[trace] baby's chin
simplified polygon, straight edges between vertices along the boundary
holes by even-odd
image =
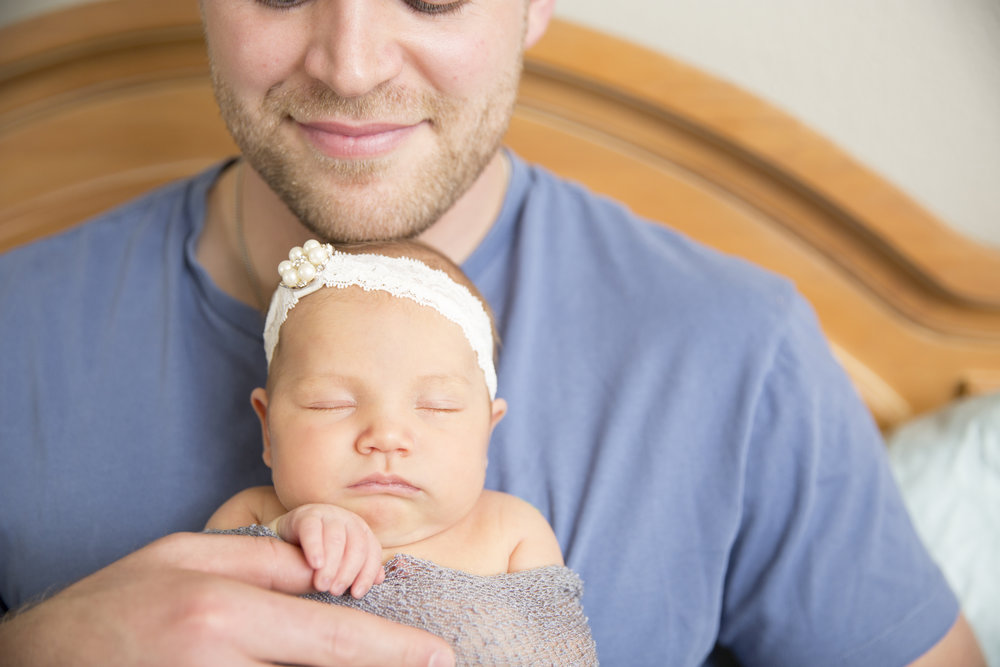
[[[445,526],[436,525],[421,517],[415,517],[412,513],[398,512],[379,512],[374,515],[358,512],[371,528],[384,550],[393,553],[406,553],[408,549],[415,549],[419,548],[432,538],[447,530]]]
[[[417,547],[441,532],[437,529],[430,530],[423,526],[415,526],[408,529],[404,521],[399,521],[392,525],[373,524],[369,520],[369,525],[384,550],[390,550],[394,553],[399,552],[405,552],[409,548]]]

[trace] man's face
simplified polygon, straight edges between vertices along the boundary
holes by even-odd
[[[335,241],[389,238],[416,235],[435,222],[473,183],[499,147],[511,114],[521,67],[527,13],[525,0],[203,0],[203,12],[215,90],[224,120],[247,159],[306,226],[317,235]]]

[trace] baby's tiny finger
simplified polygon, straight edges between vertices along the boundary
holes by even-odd
[[[325,562],[322,525],[316,522],[310,521],[303,521],[299,533],[299,543],[307,562],[312,569],[317,570],[322,568]]]
[[[373,553],[370,531],[362,521],[348,525],[350,548],[345,553],[345,560],[338,575],[343,577],[344,591],[350,589],[352,595],[356,598],[363,596],[370,589],[375,577],[375,571],[372,565],[380,565],[381,548],[377,553]]]
[[[383,583],[385,574],[381,559],[381,548],[377,551],[369,551],[366,557],[351,589],[352,596],[358,599],[366,595],[373,585]]]
[[[322,570],[318,570],[314,572],[313,584],[315,589],[320,592],[325,592],[329,591],[331,584],[329,575]]]

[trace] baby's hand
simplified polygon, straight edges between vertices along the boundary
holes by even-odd
[[[385,575],[382,565],[382,548],[369,526],[361,517],[345,509],[330,504],[307,504],[299,507],[277,518],[269,525],[284,541],[300,545],[308,564],[314,569],[313,584],[317,591],[340,595],[349,589],[353,598],[361,598],[369,591],[372,585],[382,583]]]

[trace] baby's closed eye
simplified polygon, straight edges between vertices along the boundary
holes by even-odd
[[[306,404],[307,409],[321,411],[340,412],[349,411],[358,407],[354,401],[346,400],[340,400],[320,399],[311,401]]]
[[[465,407],[464,402],[456,399],[441,397],[436,398],[429,398],[418,400],[415,407],[418,411],[430,413],[439,413],[444,414],[461,412]]]

